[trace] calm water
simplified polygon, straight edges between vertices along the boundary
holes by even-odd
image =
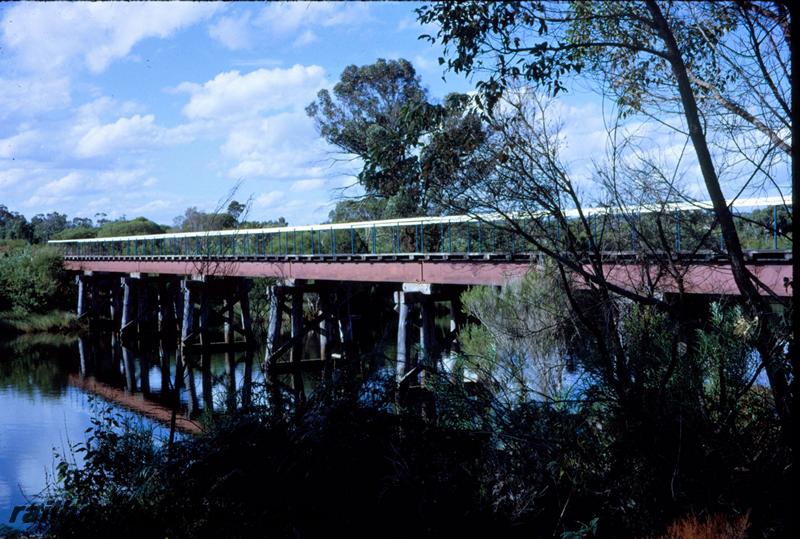
[[[40,336],[0,342],[0,538],[4,526],[23,527],[20,514],[14,524],[9,522],[15,507],[28,504],[31,497],[41,492],[52,478],[57,454],[69,454],[70,445],[85,441],[92,418],[109,403],[119,413],[154,430],[157,438],[166,439],[172,409],[178,409],[177,424],[185,432],[198,432],[205,413],[253,404],[264,404],[268,393],[264,388],[261,364],[263,350],[190,356],[183,366],[179,394],[176,399],[176,353],[162,342],[138,343],[125,347],[109,332],[82,337]],[[368,358],[372,369],[395,368],[386,358],[394,356],[394,334],[370,318],[357,322],[360,353]],[[319,358],[319,344],[316,336],[309,333],[304,346],[304,358]],[[308,394],[317,385],[321,371],[303,371],[302,384]],[[292,375],[284,374],[278,379],[289,388],[293,385]]]
[[[91,338],[67,338],[56,336],[42,336],[0,343],[0,537],[4,526],[21,527],[19,514],[16,523],[9,523],[14,507],[28,504],[31,497],[42,491],[53,476],[55,453],[68,454],[70,445],[84,441],[93,416],[109,402],[122,415],[154,429],[157,437],[167,438],[167,426],[175,400],[175,353],[155,344],[149,349],[124,348],[110,335],[96,335]],[[257,403],[262,393],[258,384],[263,378],[258,355],[239,352],[204,356],[191,356],[181,381],[179,425],[184,431],[197,430],[204,411],[210,409],[221,410],[247,402]]]

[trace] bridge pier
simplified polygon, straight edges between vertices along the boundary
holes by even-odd
[[[273,360],[272,356],[277,350],[280,341],[282,324],[283,310],[282,308],[285,294],[284,287],[279,285],[272,285],[270,289],[269,307],[266,348],[264,361],[265,363],[265,370],[269,373],[272,367]]]
[[[132,322],[132,304],[134,300],[134,295],[131,276],[121,277],[121,284],[123,291],[123,298],[120,325],[120,334],[122,335],[128,328]]]
[[[319,294],[319,305],[321,317],[319,324],[319,336],[320,358],[323,362],[324,378],[329,381],[332,377],[333,373],[332,356],[332,339],[333,335],[332,331],[331,308],[331,297],[330,292],[326,290],[322,290]]]
[[[86,279],[84,275],[80,274],[75,276],[75,281],[78,288],[77,295],[77,299],[76,314],[79,319],[84,317],[86,314],[86,306],[85,302],[86,294]]]
[[[304,385],[301,368],[301,362],[303,358],[303,342],[302,338],[303,326],[303,303],[304,296],[303,283],[299,283],[295,282],[290,288],[291,298],[291,336],[293,343],[290,353],[290,361],[292,364],[292,378],[295,395],[299,403],[305,403],[305,396]]]
[[[409,312],[409,304],[407,300],[406,293],[398,290],[395,294],[396,309],[398,313],[397,346],[396,344],[396,377],[399,383],[404,378],[407,373],[408,368],[407,331]]]
[[[181,326],[181,331],[180,348],[182,351],[182,355],[185,355],[186,348],[193,329],[194,307],[194,296],[188,279],[184,279],[181,284],[183,301],[182,302],[183,312]]]

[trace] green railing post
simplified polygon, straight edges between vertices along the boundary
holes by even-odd
[[[777,213],[778,215],[777,206],[773,206],[773,249],[776,250],[778,249],[778,220]]]

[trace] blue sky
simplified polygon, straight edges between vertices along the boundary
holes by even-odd
[[[378,57],[411,59],[433,96],[470,89],[465,80],[450,76],[445,84],[436,59],[438,51],[416,37],[423,31],[415,21],[414,4],[153,4],[17,4],[0,6],[0,202],[27,215],[55,210],[88,217],[102,211],[113,217],[144,215],[168,224],[188,206],[211,210],[241,181],[236,199],[252,199],[251,218],[266,219],[282,215],[297,224],[324,220],[340,187],[353,182],[350,169],[332,163],[333,151],[318,136],[303,110],[321,88],[332,87],[345,65],[373,63]]]
[[[262,220],[285,216],[292,225],[324,221],[342,187],[353,183],[354,164],[337,164],[335,150],[322,141],[303,111],[319,89],[333,87],[344,66],[369,64],[379,58],[405,58],[411,60],[434,99],[453,91],[470,91],[471,82],[448,73],[444,82],[437,60],[442,51],[417,37],[434,29],[418,26],[413,3],[330,3],[218,4],[188,3],[25,3],[0,5],[0,203],[28,215],[56,210],[72,216],[94,217],[100,211],[112,217],[143,215],[168,225],[189,206],[212,211],[237,184],[236,200],[251,200],[250,218]],[[604,151],[606,140],[600,101],[588,94],[573,92],[557,104],[568,142],[564,158],[579,169],[588,167]],[[676,156],[684,146],[681,139],[662,135],[653,146]]]

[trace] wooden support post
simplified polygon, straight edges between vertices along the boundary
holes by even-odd
[[[400,291],[395,293],[398,316],[397,346],[396,375],[398,382],[406,375],[408,368],[407,337],[407,332],[409,308],[405,292]]]
[[[86,314],[85,309],[86,308],[85,301],[86,292],[85,289],[85,279],[83,275],[78,275],[75,277],[75,281],[78,287],[77,298],[77,303],[76,314],[78,318],[82,318]]]
[[[129,277],[122,277],[121,282],[123,289],[123,301],[120,325],[120,332],[125,331],[128,326],[132,323],[132,305],[134,298],[132,287],[132,279]]]
[[[203,348],[206,348],[210,342],[208,333],[209,325],[209,287],[203,282],[200,294],[199,332],[200,343]]]
[[[191,288],[187,279],[182,282],[183,294],[183,310],[181,336],[181,349],[184,351],[193,328],[193,321],[194,299]]]
[[[339,324],[339,335],[342,348],[342,353],[345,359],[345,364],[348,369],[354,368],[356,359],[355,347],[353,341],[353,333],[349,290],[344,292],[347,296],[345,300],[339,302],[337,316]]]
[[[135,366],[133,354],[129,348],[123,345],[122,350],[122,356],[125,375],[126,390],[130,393],[134,393],[136,389]]]
[[[323,316],[319,323],[319,332],[320,358],[324,363],[324,378],[329,381],[333,375],[332,354],[332,330],[331,332],[332,321],[330,315],[331,308],[330,293],[323,289],[319,294],[320,311]]]
[[[194,417],[199,408],[199,404],[196,385],[193,366],[191,361],[185,361],[185,379],[184,383],[187,388],[189,393],[188,406],[188,413],[190,418]]]
[[[182,332],[184,308],[184,302],[183,281],[176,284],[178,284],[172,292],[172,299],[175,315],[175,326],[176,334],[180,336]]]
[[[79,373],[81,378],[84,378],[88,373],[87,364],[87,360],[86,343],[84,337],[80,336],[78,338],[79,357],[80,359]]]
[[[303,344],[302,339],[298,338],[302,332],[303,328],[303,290],[301,286],[296,285],[292,288],[291,295],[291,336],[294,341],[290,352],[291,356],[293,384],[298,403],[303,403],[305,400],[305,394],[300,362],[302,361],[303,349]]]
[[[285,292],[283,286],[270,286],[269,318],[267,332],[267,338],[265,356],[265,370],[269,375],[271,366],[269,362],[272,355],[279,345],[281,334],[283,311],[282,307]]]
[[[239,289],[239,301],[241,312],[241,325],[246,342],[250,345],[252,345],[252,322],[249,304],[250,281],[246,279],[242,279]]]
[[[223,331],[223,339],[226,344],[231,344],[234,340],[233,330],[234,308],[234,303],[233,299],[228,297],[228,298],[223,299],[223,314],[224,318]]]

